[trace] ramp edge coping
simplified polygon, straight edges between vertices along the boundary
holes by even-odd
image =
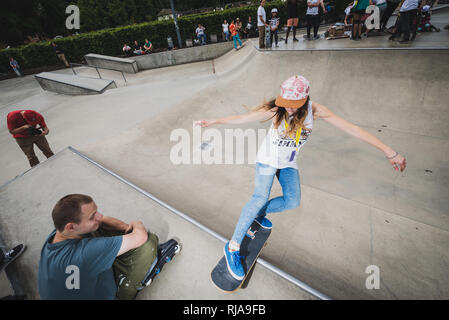
[[[217,239],[224,243],[225,243],[229,240],[212,230],[187,215],[176,209],[137,186],[88,157],[79,151],[70,146],[68,148],[70,151],[88,161],[109,174],[151,199],[175,214],[186,220]],[[331,300],[331,298],[306,284],[261,258],[258,258],[257,263],[259,263],[266,268],[293,284],[310,294],[322,300]]]

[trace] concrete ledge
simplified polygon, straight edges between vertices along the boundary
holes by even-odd
[[[90,78],[49,72],[43,72],[34,76],[35,78],[41,86],[43,90],[70,95],[79,95],[100,94],[104,92],[105,90],[118,87],[113,80]]]
[[[85,59],[88,65],[94,67],[98,67],[111,70],[120,71],[128,73],[136,73],[139,71],[136,63],[133,59],[113,57],[111,56],[102,55],[90,53],[84,56]]]
[[[215,44],[208,45],[169,51],[134,57],[132,59],[136,61],[139,70],[144,70],[176,65],[195,62],[208,60],[218,58],[233,49],[233,42],[229,41]]]

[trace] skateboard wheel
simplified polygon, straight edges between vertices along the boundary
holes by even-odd
[[[181,244],[178,244],[175,248],[175,254],[179,253],[180,252],[182,248]]]

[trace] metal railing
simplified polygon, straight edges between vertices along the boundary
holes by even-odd
[[[229,240],[212,230],[186,214],[172,207],[166,203],[117,174],[108,169],[79,151],[70,146],[67,148],[75,154],[83,158],[127,185],[145,196],[149,198],[178,216],[191,223],[200,229],[224,243],[225,243]],[[315,297],[322,300],[333,300],[325,294],[324,294],[282,270],[276,267],[260,257],[256,261],[269,270]]]
[[[92,68],[96,69],[98,75],[100,79],[103,79],[98,69],[102,69],[114,71],[119,72],[121,73],[126,85],[127,85],[127,81],[125,77],[123,72],[118,70],[114,70],[105,68],[90,66],[86,64],[70,63],[69,63],[73,73],[75,74],[73,75],[78,75],[73,67],[74,66],[79,66]]]

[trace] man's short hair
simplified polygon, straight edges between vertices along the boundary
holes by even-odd
[[[53,209],[52,214],[54,225],[57,230],[61,232],[63,231],[67,223],[74,223],[79,224],[81,221],[81,205],[92,203],[93,199],[89,196],[81,194],[71,194],[65,196],[58,201]]]

